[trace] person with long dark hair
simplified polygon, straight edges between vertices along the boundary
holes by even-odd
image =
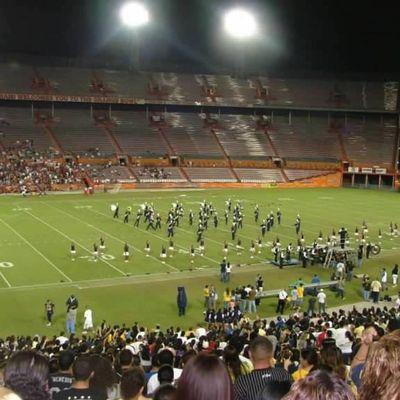
[[[115,372],[109,359],[105,357],[98,355],[91,355],[90,360],[93,371],[93,376],[91,377],[89,387],[95,391],[101,394],[110,400],[116,399],[118,398],[117,383],[117,377]]]
[[[236,381],[239,376],[244,375],[251,372],[251,368],[250,364],[246,363],[241,360],[238,352],[236,348],[232,345],[228,345],[224,350],[223,355],[223,359],[228,370],[230,376],[233,383]]]
[[[29,351],[16,352],[9,360],[4,371],[4,383],[6,387],[12,390],[24,400],[50,400],[50,394],[48,388],[49,369],[47,361],[45,357],[37,353]]]
[[[233,390],[231,381],[229,375],[225,366],[221,360],[215,356],[202,353],[191,359],[187,363],[179,380],[177,390],[173,400],[233,400]]]

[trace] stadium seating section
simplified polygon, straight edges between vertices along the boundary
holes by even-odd
[[[119,107],[113,103],[106,107],[70,104],[33,103],[29,106],[21,106],[14,101],[0,107],[0,147],[3,163],[28,143],[30,152],[43,159],[57,158],[61,162],[73,163],[78,180],[86,178],[88,182],[101,183],[130,182],[149,183],[188,182],[197,183],[218,182],[222,183],[239,182],[257,183],[268,182],[290,182],[323,175],[340,169],[342,160],[354,166],[386,168],[389,172],[394,170],[398,137],[397,99],[398,95],[398,82],[374,82],[319,80],[267,77],[238,77],[219,75],[164,73],[41,67],[36,68],[15,64],[11,65],[1,64],[0,69],[0,94],[32,94],[90,96],[101,98],[133,99],[139,103],[168,104],[179,110],[179,106],[189,105],[198,107],[196,113],[192,106],[189,112],[140,107]],[[214,109],[201,109],[202,105],[219,106],[218,114]],[[258,107],[265,107],[262,113]]]

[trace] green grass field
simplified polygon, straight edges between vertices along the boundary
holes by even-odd
[[[400,197],[397,193],[343,189],[242,189],[238,190],[203,190],[139,191],[114,194],[96,194],[90,197],[75,194],[25,198],[12,196],[0,198],[0,335],[37,333],[51,335],[65,329],[65,299],[73,292],[80,301],[78,332],[81,331],[83,310],[86,303],[94,310],[95,324],[105,319],[110,323],[138,323],[152,327],[156,324],[191,326],[203,320],[202,289],[205,283],[215,284],[221,297],[226,286],[218,282],[219,264],[223,256],[222,248],[224,240],[230,241],[230,225],[225,226],[223,215],[226,199],[240,200],[244,208],[244,229],[238,233],[246,250],[239,256],[231,249],[229,259],[232,264],[248,264],[233,270],[230,287],[254,282],[257,272],[263,273],[266,289],[284,287],[300,277],[308,281],[315,271],[325,280],[330,273],[319,266],[278,270],[264,261],[272,256],[267,246],[252,261],[248,250],[251,240],[256,240],[260,234],[259,226],[254,223],[253,213],[254,205],[259,204],[262,218],[270,210],[276,211],[279,206],[283,213],[282,225],[267,233],[264,242],[271,242],[278,235],[283,245],[297,241],[293,225],[297,213],[302,216],[302,228],[307,244],[316,238],[320,230],[325,234],[343,225],[347,227],[352,240],[355,226],[359,227],[364,219],[368,223],[371,242],[378,242],[378,229],[383,233],[381,254],[365,262],[361,271],[376,277],[383,265],[391,270],[394,263],[399,261],[400,239],[387,236],[389,221],[396,222],[400,208]],[[160,232],[146,231],[142,221],[140,228],[133,228],[134,215],[138,207],[146,201],[152,202],[164,220],[171,203],[178,199],[185,206],[186,217],[174,237],[175,255],[163,264],[159,256],[162,244],[168,245],[165,226]],[[196,244],[195,228],[189,226],[187,216],[190,208],[197,214],[200,202],[204,199],[213,202],[220,216],[220,226],[216,229],[211,225],[206,234],[206,251],[204,257],[197,255],[192,265],[188,253],[191,244]],[[189,303],[185,319],[177,317],[176,302],[176,286],[186,285]],[[114,221],[109,205],[119,201],[121,215],[131,205],[133,212],[129,225],[124,225],[121,218]],[[346,286],[346,304],[361,301],[360,281],[356,279]],[[44,303],[48,297],[56,303],[55,322],[52,327],[45,327]],[[91,256],[94,241],[98,243],[101,235],[106,241],[106,256],[94,263]],[[263,316],[274,315],[276,299],[264,299],[258,313]],[[124,242],[129,242],[132,258],[127,264],[122,256]],[[71,240],[77,244],[78,258],[71,262],[69,251]],[[337,305],[341,302],[329,293],[328,306]],[[153,249],[147,258],[144,251],[146,239]]]

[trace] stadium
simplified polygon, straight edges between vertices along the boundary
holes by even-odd
[[[339,20],[337,7],[327,5],[331,20],[319,5],[307,17],[298,5],[278,6],[269,1],[221,2],[218,6],[176,1],[91,2],[86,0],[75,4],[3,4],[0,8],[6,22],[1,29],[5,39],[0,45],[0,372],[6,393],[27,400],[36,397],[10,373],[28,361],[33,369],[43,363],[45,372],[37,382],[29,368],[23,377],[40,386],[40,379],[50,383],[40,392],[41,399],[93,398],[249,399],[307,398],[398,398],[398,358],[400,297],[397,280],[400,251],[399,212],[399,60],[387,56],[381,70],[362,52],[368,47],[359,29],[370,39],[370,47],[383,53],[386,47],[363,25],[329,33],[329,21]],[[378,347],[383,346],[390,373],[375,377]],[[29,42],[30,22],[17,33],[13,24],[19,18],[38,23]],[[310,22],[327,42],[321,45],[307,26]],[[383,25],[379,29],[388,44],[394,34]],[[375,10],[366,4],[363,11],[367,20]],[[51,377],[64,373],[66,387]],[[355,47],[348,43],[345,35],[354,35]],[[322,395],[311,388],[318,381]],[[345,21],[360,11],[354,7]],[[78,369],[87,371],[85,379],[79,376]],[[269,373],[267,384],[259,376]],[[315,47],[303,44],[315,39]],[[71,358],[67,369],[62,360]]]

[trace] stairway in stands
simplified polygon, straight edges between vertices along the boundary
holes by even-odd
[[[233,167],[230,157],[229,157],[219,139],[214,130],[215,129],[211,129],[210,131],[212,134],[224,157],[228,164],[230,170],[237,181],[240,182],[240,179]]]
[[[282,159],[281,158],[278,152],[276,147],[273,142],[269,134],[268,129],[269,128],[265,127],[264,132],[266,136],[270,146],[273,151],[275,157]],[[285,172],[283,168],[281,166],[280,170],[285,181],[285,182],[289,182],[289,179]]]
[[[160,126],[158,129],[158,131],[162,140],[163,140],[165,144],[169,151],[169,154],[174,156],[175,154],[176,156],[176,152],[175,150],[168,139],[167,135],[165,134],[164,127]],[[191,182],[190,178],[184,169],[179,164],[179,167],[180,171],[185,178],[188,182]]]

